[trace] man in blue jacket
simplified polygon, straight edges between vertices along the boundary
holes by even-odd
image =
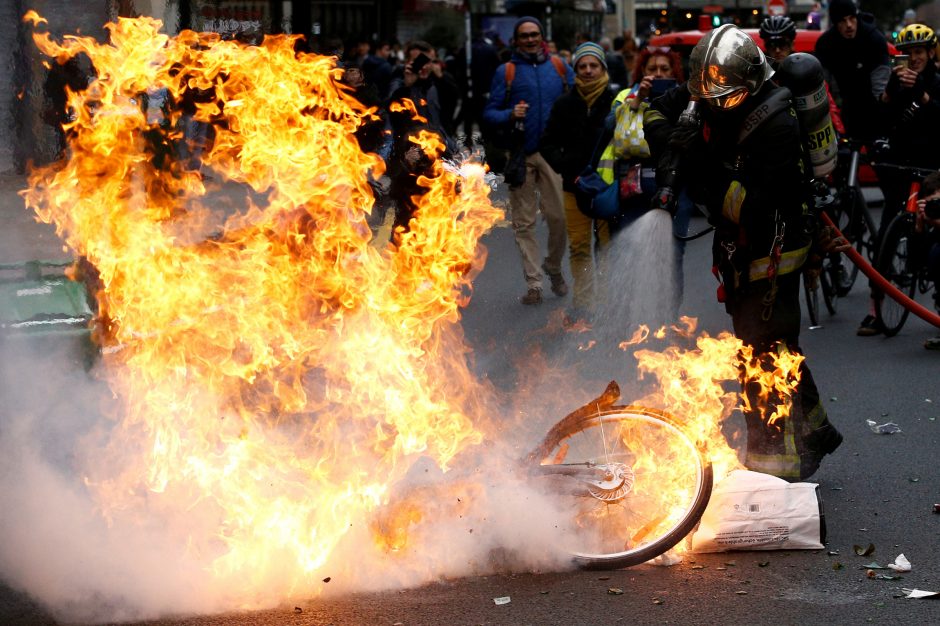
[[[520,185],[510,186],[510,206],[512,226],[521,255],[527,291],[521,299],[522,304],[533,305],[542,303],[543,270],[549,276],[553,293],[560,297],[567,295],[568,289],[561,272],[563,256],[566,248],[566,233],[561,178],[538,153],[538,145],[555,100],[574,83],[574,72],[559,57],[552,58],[544,41],[542,24],[535,17],[522,17],[515,24],[513,36],[514,47],[511,60],[497,68],[483,116],[486,124],[495,129],[505,129],[507,136],[512,128],[524,124],[525,180]],[[540,248],[535,237],[536,218],[540,209],[549,229],[547,254],[542,262]]]

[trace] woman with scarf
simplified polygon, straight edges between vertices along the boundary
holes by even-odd
[[[605,127],[605,122],[615,96],[608,86],[608,77],[604,50],[597,43],[585,42],[576,49],[573,58],[576,88],[561,96],[554,104],[540,144],[540,152],[552,168],[562,176],[564,207],[568,233],[570,265],[574,283],[572,309],[566,313],[566,322],[589,321],[594,307],[595,275],[594,253],[610,240],[609,224],[605,221],[590,219],[579,210],[575,196],[575,180],[591,162],[595,147]]]

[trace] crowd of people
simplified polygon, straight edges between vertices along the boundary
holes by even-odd
[[[729,312],[736,335],[753,348],[759,362],[772,354],[799,353],[801,274],[816,271],[822,255],[846,249],[849,243],[817,225],[811,156],[786,77],[793,68],[821,67],[819,92],[827,97],[833,136],[851,137],[880,159],[935,170],[940,168],[940,92],[936,35],[931,27],[913,22],[902,30],[895,45],[901,56],[891,58],[886,38],[852,0],[832,0],[828,5],[830,28],[820,36],[813,55],[794,53],[796,25],[788,16],[769,16],[759,28],[763,46],[731,24],[708,31],[690,54],[687,80],[681,58],[673,49],[637,48],[631,36],[610,43],[581,35],[570,54],[552,47],[538,18],[524,16],[515,22],[510,45],[502,51],[484,36],[473,42],[470,72],[460,62],[443,64],[434,49],[419,41],[409,44],[399,65],[386,68],[369,54],[345,67],[359,69],[389,103],[406,98],[418,104],[423,126],[439,131],[450,151],[459,150],[458,124],[465,128],[463,144],[483,141],[489,163],[502,172],[509,187],[509,211],[525,284],[521,305],[536,306],[544,302],[546,287],[557,298],[569,297],[562,261],[567,250],[573,287],[566,322],[588,321],[604,290],[597,274],[604,252],[618,232],[649,210],[666,210],[683,226],[698,206],[714,226],[713,271],[719,281],[719,298]],[[781,426],[768,427],[762,404],[755,399],[746,415],[748,426],[747,467],[793,480],[806,479],[843,440],[829,420],[805,359],[790,413]],[[397,208],[396,228],[407,228],[414,177],[427,165],[410,163],[407,154],[414,118],[397,120],[390,119],[392,195]],[[940,173],[923,181],[916,224],[932,279],[940,279]],[[902,209],[910,180],[879,171],[884,198],[883,226]],[[615,187],[615,215],[602,214],[601,197]],[[547,227],[547,248],[538,240],[535,227],[540,215]],[[873,315],[864,318],[859,335],[877,333]],[[673,241],[681,275],[682,241]],[[926,342],[929,349],[940,348],[939,338]],[[396,187],[398,175],[412,182]]]
[[[928,24],[911,23],[901,30],[894,45],[900,54],[891,58],[886,38],[852,0],[831,0],[828,5],[830,28],[819,37],[813,55],[793,52],[797,25],[787,16],[770,16],[760,26],[763,49],[748,35],[730,23],[708,31],[693,49],[686,72],[681,56],[669,48],[639,47],[628,32],[613,42],[580,34],[571,53],[554,48],[538,18],[527,16],[516,20],[509,46],[485,35],[474,38],[469,66],[464,55],[449,57],[425,41],[412,41],[399,48],[385,42],[360,42],[336,53],[343,70],[341,80],[361,102],[379,112],[355,133],[361,147],[386,161],[387,185],[374,180],[379,218],[387,207],[394,207],[391,243],[410,228],[422,189],[419,178],[434,164],[412,139],[428,130],[440,136],[444,159],[481,145],[490,168],[501,172],[509,189],[509,214],[526,289],[518,301],[527,307],[543,304],[546,286],[557,299],[570,296],[563,261],[567,251],[573,293],[565,314],[566,324],[590,323],[598,303],[604,300],[603,257],[618,234],[650,211],[666,211],[677,232],[683,232],[697,208],[714,228],[712,272],[718,280],[718,297],[731,317],[735,334],[753,350],[759,363],[771,355],[800,354],[800,281],[804,272],[817,272],[823,255],[847,249],[850,244],[817,224],[814,178],[823,175],[797,111],[827,99],[825,145],[842,135],[860,142],[879,160],[934,171],[922,181],[916,216],[917,241],[910,247],[922,258],[935,285],[940,283],[940,90],[936,34]],[[793,480],[806,479],[843,439],[828,419],[809,368],[803,360],[789,417],[771,427],[763,415],[767,402],[752,398],[748,412],[747,467]],[[883,228],[907,203],[911,177],[894,168],[877,171],[885,200],[881,223]],[[684,241],[672,238],[679,292],[664,317],[675,321],[679,316]],[[795,68],[809,76],[816,67],[826,80],[796,95],[787,80]],[[863,336],[881,332],[871,312],[857,330]],[[535,228],[540,215],[548,229],[545,253]],[[940,349],[939,337],[926,341],[927,349]],[[940,312],[940,293],[934,289],[936,307]],[[882,295],[872,289],[872,305]]]

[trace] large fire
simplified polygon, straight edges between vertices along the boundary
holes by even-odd
[[[108,24],[108,43],[75,36],[56,42],[42,32],[33,36],[42,53],[58,61],[85,53],[98,74],[85,91],[69,92],[68,150],[64,160],[33,172],[25,202],[97,271],[102,371],[122,406],[103,446],[85,454],[85,480],[104,519],[115,526],[165,523],[186,539],[182,553],[210,565],[207,591],[224,598],[227,606],[256,604],[263,593],[278,597],[315,594],[336,547],[347,534],[368,528],[374,540],[358,547],[386,558],[408,559],[416,529],[443,516],[462,517],[484,490],[465,475],[448,487],[454,499],[417,491],[392,501],[394,487],[421,456],[445,471],[461,452],[483,441],[492,421],[489,389],[471,373],[469,353],[457,322],[486,256],[478,241],[503,215],[489,202],[483,167],[472,163],[444,167],[437,137],[426,133],[415,139],[435,164],[409,232],[400,232],[395,246],[374,247],[366,220],[374,200],[367,176],[383,173],[379,157],[361,152],[352,133],[371,114],[337,80],[334,59],[296,52],[293,36],[268,36],[260,46],[248,46],[204,33],[160,34],[160,21],[142,18]],[[740,398],[721,384],[738,378],[740,343],[724,335],[699,338],[694,348],[636,352],[642,370],[660,379],[659,390],[644,400],[683,418],[721,473],[739,465],[719,428]],[[222,188],[213,190],[199,173],[154,158],[153,132],[175,141],[179,113],[170,109],[164,128],[148,117],[141,99],[162,91],[174,102],[194,88],[215,94],[198,105],[195,119],[214,124],[216,135],[202,162]],[[239,192],[247,199],[240,210],[219,211],[217,198]],[[32,12],[25,17],[38,27],[44,20]],[[691,338],[694,325],[689,321],[680,334]]]

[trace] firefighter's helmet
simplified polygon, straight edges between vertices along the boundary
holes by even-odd
[[[733,25],[727,24],[709,32],[695,45],[690,58],[690,76],[688,87],[691,94],[705,100],[711,105],[724,109],[736,108],[749,94],[754,95],[773,74],[773,70],[752,38]]]

